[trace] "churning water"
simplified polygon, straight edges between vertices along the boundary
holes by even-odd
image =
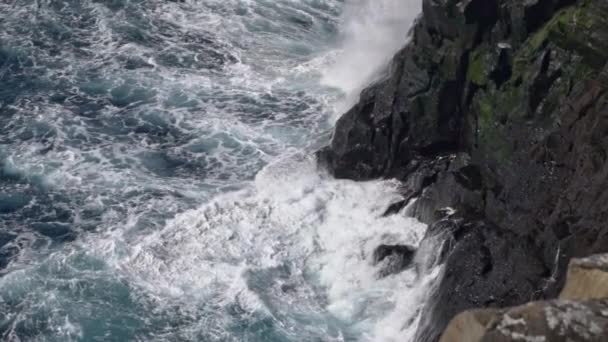
[[[386,206],[398,199],[397,184],[391,181],[358,183],[334,180],[317,169],[312,152],[327,142],[338,108],[342,110],[405,41],[408,28],[419,10],[420,0],[2,0],[0,8],[0,338],[7,341],[407,341],[412,336],[430,275],[420,277],[412,271],[378,280],[369,256],[380,243],[418,244],[427,227],[405,216],[381,217]]]

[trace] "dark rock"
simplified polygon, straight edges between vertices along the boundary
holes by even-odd
[[[396,274],[404,270],[411,265],[416,250],[413,247],[401,245],[381,245],[374,250],[373,257],[373,264],[381,266],[381,268],[377,275],[381,278],[394,274]]]
[[[446,240],[433,262],[444,262],[446,271],[424,312],[418,335],[421,341],[435,341],[449,320],[459,312],[476,307],[497,307],[518,305],[533,299],[555,298],[560,292],[570,258],[608,251],[608,116],[608,2],[585,0],[459,0],[423,0],[423,14],[412,30],[412,41],[394,57],[385,77],[362,92],[360,101],[338,121],[331,144],[319,153],[319,159],[336,177],[361,180],[379,177],[393,177],[402,180],[405,203],[417,198],[411,210],[415,217],[430,225],[426,244],[435,246],[438,238]],[[402,203],[388,209],[387,213],[399,211]]]
[[[424,310],[417,341],[435,341],[441,332],[434,328],[438,326],[445,327],[456,314],[467,309],[477,307],[502,307],[515,305],[526,302],[538,296],[537,291],[543,284],[543,278],[550,276],[550,271],[546,269],[531,240],[523,238],[485,222],[478,222],[458,226],[458,229],[451,232],[451,249],[445,259],[445,272],[439,285],[435,296],[431,297]]]
[[[382,216],[385,217],[397,214],[407,206],[408,202],[407,200],[402,200],[389,205],[389,206],[383,214]]]

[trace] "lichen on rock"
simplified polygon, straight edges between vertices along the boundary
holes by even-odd
[[[482,309],[466,311],[456,316],[450,323],[442,335],[440,342],[478,342],[543,341],[552,342],[585,341],[605,341],[608,336],[608,298],[607,294],[608,284],[605,277],[605,273],[608,269],[608,258],[607,254],[602,254],[580,259],[573,259],[570,264],[568,275],[567,284],[558,300],[532,302],[518,307],[499,309]],[[578,273],[582,268],[587,272],[600,272],[604,277],[590,277],[588,273]]]

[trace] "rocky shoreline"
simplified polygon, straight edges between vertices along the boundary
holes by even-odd
[[[465,310],[476,308],[501,308],[520,305],[532,301],[556,298],[564,285],[568,263],[573,258],[608,252],[608,140],[608,2],[592,0],[423,0],[423,13],[413,28],[411,40],[393,59],[383,78],[363,91],[359,102],[338,121],[331,144],[318,153],[319,161],[337,177],[361,180],[376,178],[397,178],[403,182],[404,201],[388,209],[386,214],[395,214],[413,198],[418,198],[411,212],[430,227],[427,239],[441,233],[449,242],[441,255],[445,271],[434,294],[424,309],[417,336],[417,341],[436,341],[451,319]]]

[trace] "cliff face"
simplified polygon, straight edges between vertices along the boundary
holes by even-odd
[[[339,120],[330,146],[319,152],[319,159],[336,177],[360,180],[381,177],[395,177],[403,181],[405,199],[418,197],[414,213],[421,220],[431,225],[428,235],[447,234],[451,248],[444,253],[445,273],[432,300],[427,305],[418,336],[421,341],[434,341],[451,318],[461,311],[476,307],[501,307],[518,305],[531,300],[556,297],[563,284],[566,266],[570,258],[608,251],[608,111],[608,0],[423,0],[423,14],[413,29],[411,42],[395,56],[385,78],[363,91],[359,102]],[[446,217],[438,210],[448,206],[456,209],[456,214]]]

